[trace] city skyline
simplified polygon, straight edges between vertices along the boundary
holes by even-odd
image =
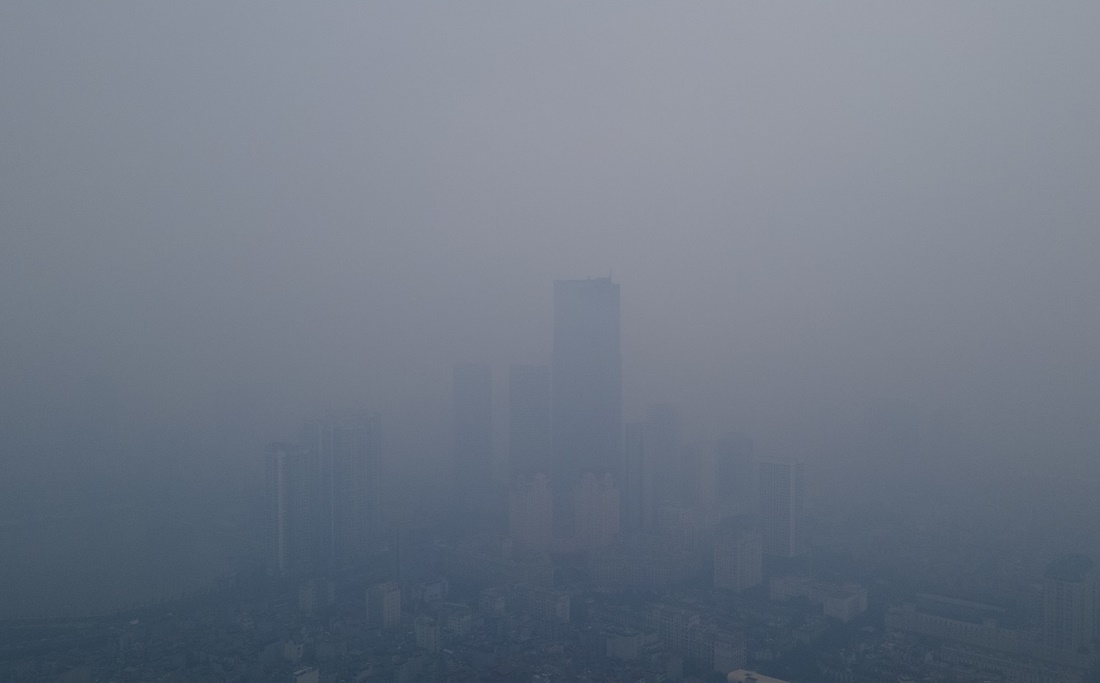
[[[146,680],[239,683],[664,681],[1100,683],[1096,560],[1100,553],[1100,173],[1099,2],[1063,2],[555,4],[44,3],[0,2],[0,557],[0,683]]]

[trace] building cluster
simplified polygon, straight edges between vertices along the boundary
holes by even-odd
[[[853,514],[844,495],[810,503],[806,484],[817,472],[796,461],[758,460],[750,437],[734,432],[712,441],[684,441],[673,408],[654,405],[640,421],[623,422],[618,285],[607,279],[555,282],[553,354],[548,364],[512,366],[508,378],[508,469],[504,478],[493,463],[493,375],[488,365],[455,365],[450,490],[438,500],[415,501],[437,515],[397,522],[386,518],[380,417],[362,414],[307,422],[296,443],[274,443],[266,450],[264,502],[265,570],[241,575],[212,594],[137,613],[59,623],[0,624],[0,682],[41,680],[290,681],[297,683],[440,681],[722,681],[860,683],[921,680],[1081,683],[1097,652],[1095,581],[1092,562],[1083,555],[1064,556],[1046,566],[1035,600],[983,602],[915,588],[916,577],[937,585],[964,585],[962,575],[977,549],[968,535],[949,550],[927,530],[947,524],[909,524],[914,517]],[[882,448],[896,441],[911,459],[911,424],[883,413]],[[989,581],[985,588],[1001,597],[1025,595],[1020,584],[1036,579],[1015,562],[1013,579]],[[942,522],[935,505],[917,508]]]
[[[508,377],[507,482],[493,466],[493,371],[485,364],[456,364],[452,384],[453,443],[448,493],[439,508],[445,522],[422,529],[382,530],[379,489],[378,417],[309,423],[300,445],[275,444],[268,453],[270,568],[283,577],[330,577],[377,552],[392,558],[393,572],[366,590],[367,623],[384,631],[408,630],[413,648],[441,653],[478,628],[479,616],[527,615],[534,619],[531,637],[562,643],[563,653],[579,643],[587,654],[662,670],[672,658],[689,669],[716,672],[780,659],[794,647],[818,642],[833,626],[859,622],[869,610],[868,589],[853,580],[814,576],[810,553],[806,467],[799,461],[757,461],[750,437],[734,432],[714,441],[684,442],[675,409],[653,405],[642,420],[623,424],[618,285],[606,278],[555,282],[552,356],[549,363],[511,366]],[[975,666],[1018,672],[1033,666],[1080,671],[1091,663],[1095,600],[1080,564],[1068,559],[1050,569],[1044,585],[1041,635],[1007,626],[992,607],[927,593],[888,602],[882,624],[902,641],[863,642],[864,651],[877,650],[876,664],[893,659],[879,650],[904,643],[905,636],[937,638],[949,646],[935,654],[952,671]],[[577,596],[672,590],[683,585],[703,586],[734,599],[763,599],[809,611],[809,616],[785,633],[754,633],[750,624],[706,620],[693,610],[654,603],[642,610],[570,609]],[[873,442],[884,450],[912,449],[911,421],[889,419],[897,409],[874,421]],[[823,657],[819,667],[844,681],[861,668],[857,657],[841,663]],[[914,454],[899,459],[908,466]]]
[[[1092,560],[1082,555],[1066,555],[1048,565],[1042,584],[1041,624],[1038,628],[1016,623],[1005,607],[933,594],[918,594],[911,600],[888,608],[885,615],[885,626],[907,633],[929,637],[952,643],[954,656],[958,658],[969,648],[978,648],[977,656],[984,656],[1010,670],[1047,669],[1055,665],[1073,669],[1084,669],[1091,666],[1096,635],[1095,577]]]
[[[304,426],[300,443],[276,443],[269,446],[265,455],[266,487],[265,533],[270,569],[279,576],[299,576],[314,573],[329,573],[355,566],[380,547],[385,536],[381,508],[382,488],[380,419],[377,415],[357,415],[348,418],[310,421]]]
[[[581,553],[588,561],[587,569],[605,589],[656,588],[714,571],[721,587],[740,591],[761,584],[763,555],[793,558],[804,554],[804,475],[801,463],[756,461],[751,438],[735,433],[714,441],[682,444],[675,410],[655,405],[641,421],[623,425],[619,285],[606,278],[555,282],[552,359],[548,365],[513,365],[508,378],[508,484],[498,487],[493,467],[493,384],[491,368],[483,364],[458,364],[453,372],[453,441],[449,495],[441,510],[454,542],[469,544],[474,536],[505,530],[516,549],[557,556]],[[301,576],[346,568],[389,542],[382,522],[379,417],[358,416],[351,419],[309,422],[299,444],[273,444],[267,454],[270,566],[278,576]]]

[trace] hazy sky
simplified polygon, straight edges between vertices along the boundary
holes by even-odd
[[[493,362],[502,388],[507,364],[549,360],[552,280],[610,273],[621,284],[627,417],[654,401],[675,402],[698,437],[744,428],[770,449],[801,448],[841,424],[855,424],[870,401],[901,398],[923,411],[957,410],[989,441],[1042,457],[1100,451],[1100,55],[1098,2],[516,3],[2,2],[0,14],[0,428],[21,436],[96,408],[140,424],[231,424],[252,437],[320,410],[362,404],[384,411],[446,395],[454,361]]]

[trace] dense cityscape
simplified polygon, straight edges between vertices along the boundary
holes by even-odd
[[[0,1],[0,683],[1100,683],[1100,125],[1100,1],[995,0],[896,2],[296,2]]]
[[[897,405],[870,412],[865,457],[833,464],[757,459],[752,436],[734,432],[712,441],[684,440],[675,407],[655,404],[640,421],[623,423],[619,285],[608,278],[554,282],[553,356],[549,364],[515,365],[508,369],[506,479],[494,466],[492,367],[462,363],[453,370],[453,432],[449,484],[435,495],[407,497],[388,482],[382,447],[383,415],[355,413],[305,421],[298,442],[272,442],[261,455],[265,475],[252,527],[239,532],[257,543],[252,559],[198,592],[104,615],[3,621],[0,681],[118,681],[655,681],[786,680],[801,682],[951,681],[1066,682],[1096,680],[1095,573],[1090,557],[1061,550],[1081,547],[1081,539],[1035,527],[1050,522],[1009,504],[995,526],[965,511],[958,493],[981,496],[980,473],[945,468],[943,461],[956,455],[950,434],[929,434],[939,452],[923,443],[920,421]],[[893,501],[873,495],[880,485]]]

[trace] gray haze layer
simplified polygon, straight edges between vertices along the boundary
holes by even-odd
[[[923,415],[951,415],[977,454],[1017,465],[1094,470],[1100,439],[1100,53],[1097,2],[893,3],[302,3],[2,3],[0,24],[0,475],[5,517],[25,508],[148,491],[173,476],[173,452],[193,453],[206,477],[230,487],[252,485],[262,443],[294,434],[303,419],[354,406],[383,414],[387,458],[428,470],[446,448],[449,381],[455,362],[491,363],[500,396],[511,363],[547,363],[550,355],[552,280],[612,274],[622,289],[624,415],[634,420],[656,401],[679,406],[686,434],[709,439],[731,430],[752,433],[763,456],[823,457],[844,449],[871,406],[892,401]]]

